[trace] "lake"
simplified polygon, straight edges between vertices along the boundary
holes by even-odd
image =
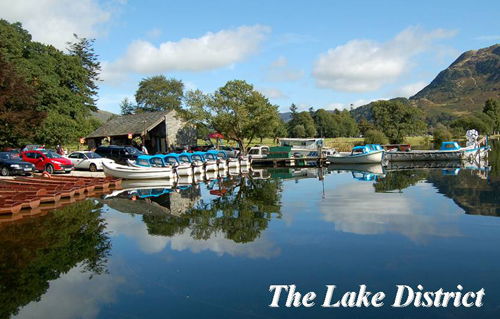
[[[177,188],[134,189],[83,201],[26,221],[5,225],[0,228],[0,317],[37,318],[288,318],[292,317],[411,318],[499,318],[500,312],[500,147],[495,147],[490,157],[490,168],[480,165],[451,165],[428,168],[400,167],[372,167],[352,168],[255,170],[249,177],[232,176]],[[406,285],[416,290],[419,284],[424,290],[456,292],[460,284],[464,292],[484,290],[483,307],[416,307],[412,304],[404,308],[392,308],[398,285]],[[327,290],[326,285],[336,285],[332,303],[340,299],[345,292],[358,291],[363,284],[373,293],[381,291],[386,295],[383,307],[321,308]],[[317,294],[314,307],[285,307],[287,293],[283,291],[278,308],[270,308],[274,293],[270,291],[270,285],[293,285],[303,295],[311,291]]]

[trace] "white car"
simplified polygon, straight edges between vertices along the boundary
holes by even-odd
[[[78,152],[73,152],[66,157],[74,164],[75,169],[86,169],[94,172],[99,170],[103,170],[102,163],[114,163],[114,161],[110,159],[104,158],[96,153],[88,151],[76,151]]]

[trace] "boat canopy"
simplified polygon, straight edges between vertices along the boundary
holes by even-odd
[[[364,145],[365,146],[357,146],[353,147],[351,154],[360,154],[358,153],[366,154],[371,152],[371,150],[368,146]]]
[[[456,142],[443,142],[441,147],[440,150],[443,151],[457,151],[461,149],[460,145]]]
[[[150,167],[151,165],[150,161],[153,156],[149,155],[141,155],[137,157],[136,162],[137,165],[146,167]]]
[[[206,157],[205,159],[206,153],[204,152],[199,152],[199,151],[191,154],[191,158],[192,160],[206,162]]]
[[[184,152],[179,154],[178,153],[178,158],[180,162],[192,163],[192,154],[190,153]]]
[[[376,151],[379,150],[383,150],[383,147],[379,144],[369,144],[365,145],[369,147],[370,148],[372,148],[370,149]]]
[[[221,150],[210,150],[206,152],[206,155],[210,156],[214,156],[210,159],[212,159],[216,160],[217,158],[226,159],[228,158],[227,153],[225,151]]]
[[[174,153],[170,153],[166,155],[159,155],[159,157],[161,157],[166,164],[179,164],[180,162],[178,154]]]

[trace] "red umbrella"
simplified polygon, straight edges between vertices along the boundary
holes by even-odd
[[[207,135],[207,137],[211,139],[213,138],[216,139],[222,139],[224,138],[222,134],[218,132],[214,132]]]

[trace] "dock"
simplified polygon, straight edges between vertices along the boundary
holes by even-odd
[[[10,222],[22,219],[26,217],[44,215],[48,211],[91,197],[104,193],[108,193],[113,190],[121,187],[121,179],[109,177],[82,177],[60,176],[44,177],[38,175],[31,177],[20,177],[0,179],[0,223]]]
[[[316,157],[301,157],[299,158],[258,158],[252,159],[252,166],[269,167],[322,167],[326,166],[326,158]]]

